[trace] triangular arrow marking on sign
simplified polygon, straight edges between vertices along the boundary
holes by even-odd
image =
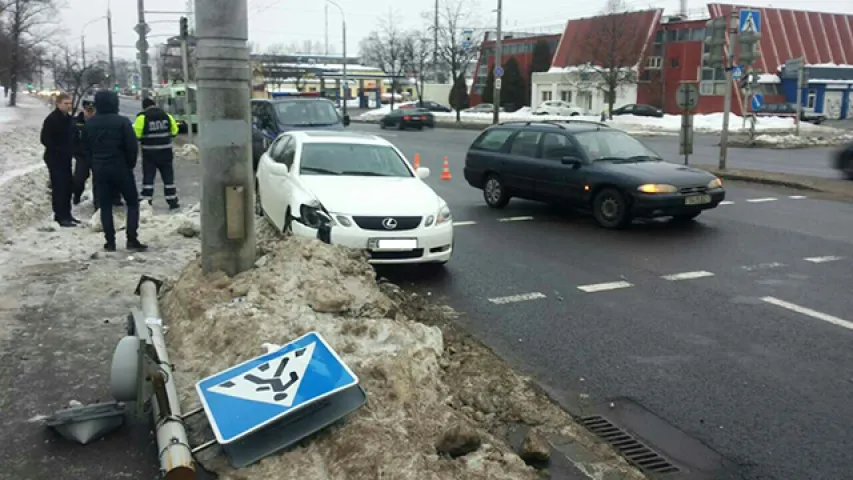
[[[292,406],[308,366],[312,358],[316,343],[312,343],[307,346],[290,352],[278,358],[262,364],[210,388],[208,391],[246,400],[288,407]]]

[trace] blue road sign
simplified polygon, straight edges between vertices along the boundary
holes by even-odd
[[[494,68],[494,76],[497,78],[501,78],[504,73],[504,69],[501,67],[503,66],[498,66]]]
[[[761,33],[761,13],[757,10],[740,10],[739,15],[739,33]]]
[[[764,96],[760,93],[756,93],[751,96],[750,105],[753,111],[757,112],[763,109],[765,105],[765,101]]]
[[[739,80],[743,75],[744,71],[744,67],[740,65],[734,65],[732,68],[732,76],[734,80]]]
[[[309,405],[357,384],[359,380],[318,333],[310,332],[275,351],[255,358],[199,381],[195,386],[217,441],[224,445],[239,439]]]

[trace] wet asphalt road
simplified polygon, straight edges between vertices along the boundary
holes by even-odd
[[[410,157],[419,152],[421,164],[433,170],[429,182],[451,206],[456,224],[456,253],[442,276],[422,278],[408,271],[388,272],[390,278],[444,300],[463,313],[462,323],[519,369],[531,374],[568,407],[582,412],[588,405],[628,397],[727,458],[735,467],[712,478],[843,479],[853,470],[853,372],[853,295],[853,204],[810,199],[801,192],[728,183],[728,203],[701,215],[694,225],[678,226],[657,222],[618,232],[602,230],[589,218],[514,199],[504,211],[486,208],[479,191],[469,187],[462,176],[464,153],[475,132],[451,130],[383,132],[373,125],[354,125],[352,129],[384,135]],[[822,153],[773,151],[775,168],[822,170]],[[735,149],[729,165],[753,168],[750,158]],[[444,155],[448,156],[453,180],[438,180]],[[664,139],[648,141],[665,155]],[[643,438],[649,432],[633,431]]]

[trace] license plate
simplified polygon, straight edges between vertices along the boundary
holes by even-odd
[[[368,248],[375,250],[413,250],[418,248],[418,244],[417,239],[370,239],[368,242]]]
[[[696,195],[694,196],[690,196],[685,198],[685,205],[699,205],[706,204],[711,202],[711,195]]]

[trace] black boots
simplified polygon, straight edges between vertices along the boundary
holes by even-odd
[[[139,252],[148,251],[148,245],[142,243],[137,239],[128,239],[126,246],[129,251]]]

